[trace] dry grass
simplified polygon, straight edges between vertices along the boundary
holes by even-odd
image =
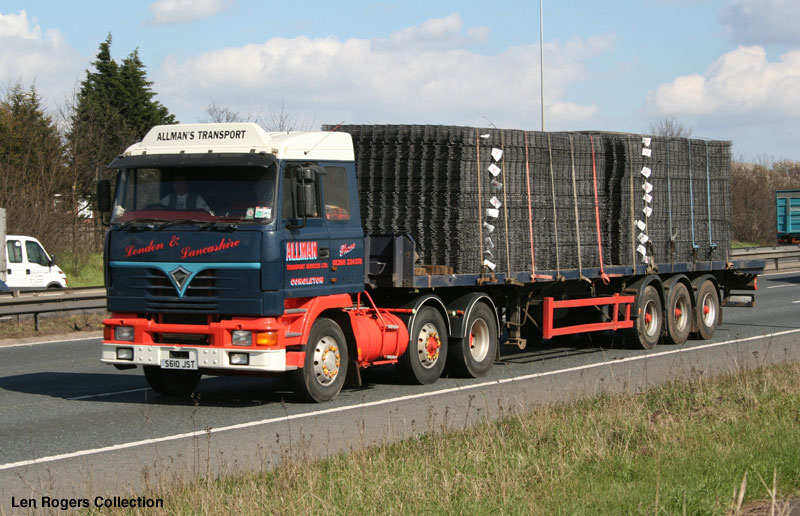
[[[71,313],[69,314],[44,314],[40,316],[40,330],[36,332],[33,316],[23,316],[18,319],[14,316],[0,322],[0,340],[50,336],[74,333],[77,338],[80,332],[87,332],[100,331],[103,327],[102,322],[108,315],[104,313]]]
[[[164,497],[164,510],[142,509],[141,514],[464,514],[534,514],[603,515],[616,514],[683,515],[762,514],[752,501],[767,500],[768,514],[781,514],[781,501],[798,492],[800,478],[800,363],[762,369],[716,380],[663,386],[646,393],[600,397],[565,406],[541,407],[456,433],[430,432],[405,441],[318,460],[297,460],[266,472],[188,482],[163,482],[151,496]],[[137,512],[118,510],[110,514],[128,514]]]

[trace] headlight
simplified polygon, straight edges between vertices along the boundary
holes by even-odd
[[[114,332],[114,339],[118,341],[127,341],[132,342],[134,339],[134,328],[131,326],[116,326]]]
[[[252,346],[252,331],[236,330],[232,332],[232,345],[237,346]]]
[[[116,348],[116,358],[119,360],[133,360],[134,353],[132,348]]]
[[[249,353],[230,353],[229,355],[230,365],[249,365]]]

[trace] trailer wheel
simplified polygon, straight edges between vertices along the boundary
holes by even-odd
[[[199,370],[175,370],[163,369],[157,366],[144,366],[144,375],[150,387],[157,393],[167,396],[183,397],[188,396],[193,392],[200,380],[202,375]]]
[[[305,349],[304,367],[293,372],[298,394],[303,400],[312,400],[318,402],[330,401],[336,397],[342,389],[346,376],[348,364],[348,355],[346,342],[343,332],[336,322],[327,318],[320,318],[313,324]]]
[[[497,326],[493,312],[485,303],[478,303],[472,311],[466,324],[467,334],[464,338],[453,341],[453,345],[448,360],[454,371],[458,375],[476,378],[485,375],[491,367],[497,352],[498,340]]]
[[[655,287],[649,284],[644,290],[638,299],[641,312],[637,318],[633,328],[633,339],[642,349],[652,349],[657,344],[662,332],[663,324],[663,312],[661,300]]]
[[[695,311],[698,333],[701,338],[706,340],[713,337],[719,319],[720,306],[718,292],[713,282],[709,280],[705,280],[701,285],[697,292]]]
[[[428,306],[423,308],[416,314],[410,334],[409,344],[406,350],[398,359],[398,369],[408,382],[420,384],[430,384],[435,382],[442,374],[447,357],[447,327],[441,315],[435,308]]]
[[[691,330],[692,310],[692,299],[686,286],[682,283],[675,283],[669,290],[667,305],[666,316],[668,335],[670,341],[675,344],[683,344],[688,338]]]

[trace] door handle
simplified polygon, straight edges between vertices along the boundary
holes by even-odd
[[[323,247],[319,249],[319,257],[322,258],[329,258],[330,256],[330,249],[326,247]]]
[[[31,270],[30,269],[26,269],[26,274],[30,275],[31,274]]]

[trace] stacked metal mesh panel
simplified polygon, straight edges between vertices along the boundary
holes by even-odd
[[[657,137],[645,141],[641,135],[609,133],[530,132],[453,126],[407,125],[345,125],[336,130],[352,134],[361,199],[362,222],[368,234],[408,233],[416,242],[421,264],[452,266],[455,273],[547,271],[596,268],[606,266],[724,260],[730,243],[729,142]]]

